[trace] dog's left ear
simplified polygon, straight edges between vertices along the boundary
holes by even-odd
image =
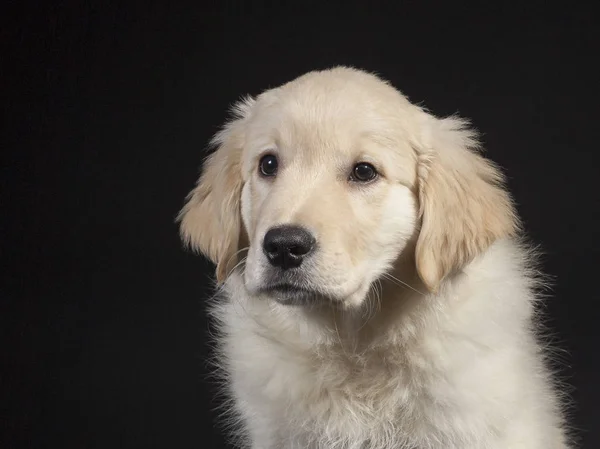
[[[466,121],[453,117],[441,119],[428,116],[425,124],[426,128],[422,145],[418,150],[418,180],[421,226],[416,248],[416,263],[419,276],[430,291],[435,292],[444,278],[453,272],[459,270],[484,251],[495,241],[501,238],[513,236],[520,227],[512,201],[504,185],[504,176],[492,162],[483,158],[478,152],[478,144],[475,133],[470,130]]]
[[[216,264],[216,276],[219,283],[223,283],[230,271],[237,262],[236,255],[239,243],[242,224],[240,207],[241,193],[243,185],[242,174],[242,150],[245,138],[244,134],[245,124],[254,100],[248,97],[233,107],[234,118],[213,138],[213,144],[218,148],[204,161],[203,170],[195,188],[187,195],[186,202],[176,219],[180,224],[180,232],[183,242],[193,249],[199,251]]]

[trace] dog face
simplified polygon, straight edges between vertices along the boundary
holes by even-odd
[[[387,130],[403,129],[378,111],[375,99],[354,90],[355,86],[337,81],[318,83],[309,78],[258,99],[255,114],[249,124],[242,165],[245,179],[241,197],[241,214],[250,242],[244,275],[245,285],[251,293],[269,293],[283,301],[295,302],[313,294],[352,304],[361,302],[373,281],[389,268],[414,232],[417,220],[417,203],[413,191],[416,169],[416,159],[406,140]]]
[[[513,234],[517,225],[499,170],[472,151],[473,135],[459,119],[437,119],[412,104],[393,87],[370,74],[346,68],[309,73],[285,85],[237,104],[234,117],[215,138],[216,152],[207,160],[203,174],[180,214],[182,238],[217,263],[217,279],[223,281],[238,262],[239,251],[248,248],[242,276],[247,290],[252,295],[265,295],[287,304],[299,304],[324,299],[349,307],[361,306],[373,282],[392,269],[395,261],[409,247],[423,284],[435,291],[446,276],[459,269],[498,238]]]

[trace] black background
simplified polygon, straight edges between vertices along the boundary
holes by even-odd
[[[2,97],[1,233],[2,275],[1,301],[0,448],[224,448],[224,439],[215,423],[213,391],[207,376],[207,327],[203,301],[209,293],[212,268],[205,260],[182,251],[173,219],[195,180],[207,141],[225,119],[228,106],[244,93],[256,94],[310,70],[344,63],[379,72],[416,102],[422,102],[440,116],[457,112],[470,118],[483,133],[488,155],[504,167],[530,237],[545,249],[544,268],[556,281],[547,309],[557,340],[564,349],[562,374],[574,391],[573,425],[579,430],[582,448],[600,448],[600,401],[596,291],[599,250],[597,135],[598,33],[591,7],[572,2],[556,7],[483,2],[485,9],[399,1],[395,7],[302,2],[302,7],[249,6],[235,1],[203,6],[198,2],[108,2],[96,4],[64,1],[50,4],[5,1],[2,11],[0,76]]]

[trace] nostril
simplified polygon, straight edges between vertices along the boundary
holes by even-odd
[[[278,252],[279,250],[277,245],[273,243],[271,243],[265,242],[264,246],[264,250],[268,253],[269,253],[273,254]]]
[[[289,253],[292,255],[296,256],[300,256],[306,254],[308,251],[306,247],[298,246],[293,246],[289,248]]]

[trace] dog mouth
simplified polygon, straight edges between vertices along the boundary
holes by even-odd
[[[267,295],[279,303],[287,305],[304,305],[316,302],[322,295],[317,290],[288,283],[280,283],[274,284],[261,289],[262,293]]]

